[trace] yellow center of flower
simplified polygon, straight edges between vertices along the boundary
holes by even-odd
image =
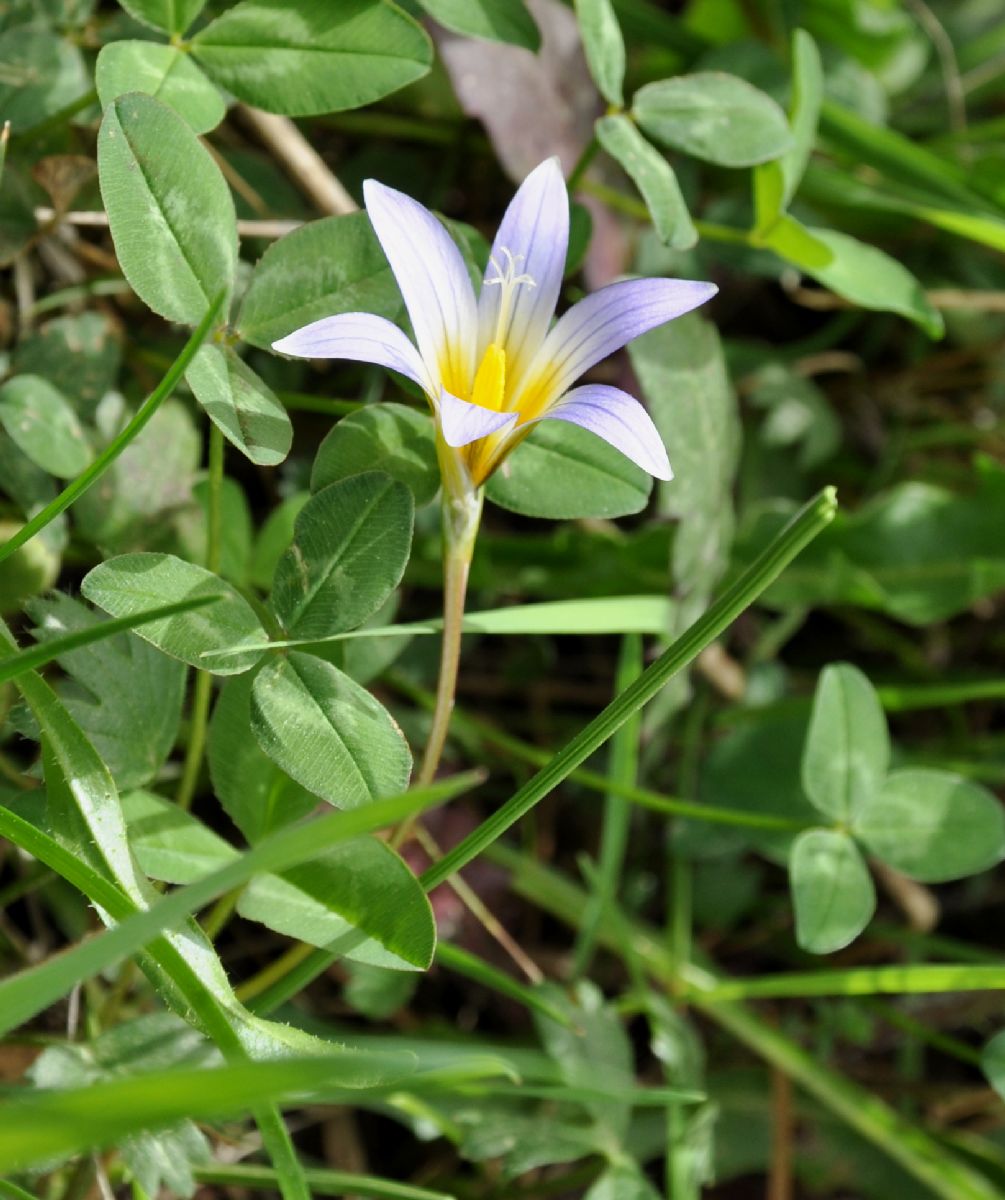
[[[476,373],[471,396],[471,402],[485,408],[497,411],[502,411],[505,392],[506,372],[506,354],[498,343],[494,342],[488,346]]]

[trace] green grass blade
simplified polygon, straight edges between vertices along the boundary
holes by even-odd
[[[28,1091],[7,1102],[0,1131],[0,1170],[16,1170],[44,1161],[49,1157],[113,1143],[134,1132],[164,1126],[185,1118],[198,1120],[245,1112],[284,1098],[299,1098],[323,1088],[339,1088],[347,1056],[335,1054],[329,1057],[239,1063],[217,1068],[162,1071],[94,1083],[82,1088]],[[412,1073],[414,1062],[401,1055],[397,1086]],[[396,1061],[393,1056],[378,1056],[380,1069]]]
[[[1001,1193],[983,1175],[948,1151],[934,1137],[901,1116],[886,1103],[824,1064],[738,1002],[710,999],[722,981],[709,972],[689,964],[679,973],[658,931],[620,917],[603,921],[599,939],[612,953],[626,955],[626,938],[631,940],[631,950],[645,965],[647,972],[663,986],[676,992],[682,983],[689,987],[688,1001],[706,1017],[724,1028],[745,1046],[786,1075],[944,1200],[997,1200]],[[587,896],[583,890],[558,873],[502,846],[495,846],[490,857],[513,870],[513,886],[524,897],[574,928],[578,925]]]
[[[334,1170],[308,1170],[304,1172],[307,1183],[315,1195],[342,1197],[348,1195],[373,1197],[377,1200],[456,1200],[453,1195],[425,1188],[378,1178]],[[193,1174],[197,1182],[246,1189],[274,1190],[276,1186],[276,1173],[268,1168],[254,1165],[236,1164],[232,1165],[214,1164],[194,1167]]]
[[[494,814],[421,876],[425,888],[437,886],[480,854],[565,779],[674,676],[727,629],[732,622],[766,589],[797,554],[833,520],[837,509],[834,488],[826,488],[807,504],[786,526],[725,594],[631,685],[552,758],[550,762]]]
[[[22,673],[39,668],[60,657],[84,646],[134,628],[145,623],[202,607],[215,601],[219,597],[207,595],[194,597],[142,613],[105,621],[70,634],[28,647],[0,661],[0,684],[13,680]]]
[[[0,982],[0,1036],[31,1017],[70,991],[75,984],[121,958],[134,953],[219,896],[242,885],[257,874],[287,869],[312,859],[339,842],[394,824],[466,790],[481,778],[474,772],[353,810],[337,812],[297,825],[283,828],[220,869],[162,899],[146,910],[124,909],[122,892],[50,837],[7,809],[0,807],[0,834],[36,857],[101,904],[122,919],[122,923],[41,964]]]
[[[163,402],[172,392],[212,328],[222,306],[225,293],[221,292],[208,309],[205,315],[157,387],[145,401],[126,427],[86,469],[0,548],[0,564],[45,527],[94,484],[145,426]]]
[[[819,996],[855,996],[889,994],[922,994],[1005,990],[1005,966],[969,964],[911,964],[791,973],[724,981],[702,991],[707,1001]]]
[[[579,978],[586,972],[594,951],[600,919],[616,896],[627,848],[631,809],[621,790],[608,790],[605,798],[598,867],[589,905],[578,932],[574,956],[574,975]],[[639,747],[642,725],[640,707],[611,738],[609,775],[612,782],[630,788],[637,782]],[[643,672],[642,639],[635,634],[624,637],[615,680],[615,696],[620,695]]]

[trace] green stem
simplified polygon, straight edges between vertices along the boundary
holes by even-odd
[[[204,317],[157,387],[146,400],[126,427],[93,462],[90,466],[0,548],[0,564],[44,528],[95,483],[115,460],[135,438],[174,389],[209,332],[220,310],[225,295],[222,291],[210,305]]]
[[[600,149],[599,141],[595,132],[580,155],[569,176],[566,184],[568,193],[572,195],[579,187],[585,173]]]
[[[675,674],[688,665],[704,648],[718,638],[747,607],[771,584],[796,555],[832,521],[838,508],[834,488],[824,488],[786,526],[725,594],[632,684],[577,735],[513,797],[422,876],[421,882],[427,890],[446,880],[491,845],[575,770],[644,704],[653,698]]]
[[[440,664],[433,718],[420,769],[416,778],[416,786],[422,787],[434,780],[446,740],[455,699],[467,587],[471,559],[480,521],[483,499],[482,490],[453,485],[451,477],[444,470],[443,513],[444,590],[444,612]],[[409,820],[402,825],[390,842],[395,847],[402,845],[413,831],[415,821]]]
[[[198,671],[195,681],[188,743],[181,777],[176,797],[177,804],[183,810],[190,810],[195,794],[204,753],[212,694],[212,674],[207,671]],[[222,544],[222,491],[224,475],[224,447],[223,434],[213,422],[209,425],[206,568],[215,574],[219,572]]]

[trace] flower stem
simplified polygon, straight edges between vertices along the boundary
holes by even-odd
[[[481,489],[454,487],[445,482],[443,501],[444,608],[440,667],[432,723],[419,772],[415,782],[420,787],[430,783],[435,777],[447,736],[455,696],[469,569],[482,511],[483,498]],[[396,848],[408,840],[414,829],[415,819],[411,817],[402,824],[391,839],[391,845]]]

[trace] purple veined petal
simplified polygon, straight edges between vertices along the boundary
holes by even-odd
[[[534,410],[529,416],[541,415],[556,397],[560,396],[587,370],[642,334],[699,306],[716,294],[717,286],[706,282],[660,278],[642,278],[615,282],[587,296],[565,313],[548,335],[529,371],[526,398]],[[520,397],[516,397],[516,407],[523,409]]]
[[[514,276],[526,275],[534,282],[513,287],[502,343],[508,358],[507,370],[517,375],[527,366],[546,336],[557,302],[564,272],[569,234],[569,204],[566,186],[557,156],[542,163],[525,179],[507,208],[492,246],[491,259],[478,302],[479,334],[479,357],[496,337],[501,307],[504,303],[504,285],[487,283],[493,278],[510,270]]]
[[[588,430],[607,442],[641,468],[658,479],[671,480],[673,475],[661,436],[647,411],[639,401],[624,391],[608,385],[587,384],[573,390],[551,407],[539,419],[555,419],[567,421]]]
[[[473,290],[463,259],[440,221],[426,208],[408,196],[370,179],[363,184],[367,212],[401,291],[414,330],[417,346],[438,393],[440,386],[467,394],[473,380],[477,330],[477,309]]]
[[[323,359],[330,358],[367,362],[394,370],[413,380],[429,394],[433,394],[427,370],[415,347],[398,327],[386,319],[370,313],[344,313],[318,320],[299,329],[272,344],[273,350],[295,357]]]
[[[515,424],[518,414],[493,410],[460,399],[443,389],[440,396],[439,409],[439,424],[445,443],[457,449]]]

